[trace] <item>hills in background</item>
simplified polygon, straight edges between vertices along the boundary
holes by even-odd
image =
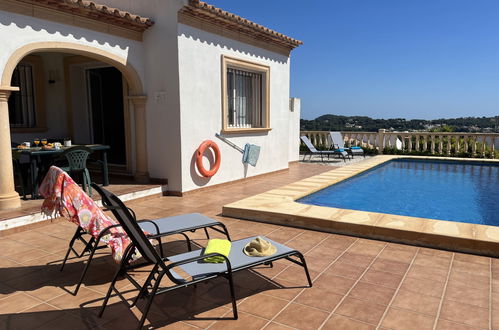
[[[407,120],[402,118],[384,119],[375,119],[365,116],[345,116],[326,114],[311,120],[300,119],[300,128],[304,131],[358,131],[373,132],[383,128],[392,131],[421,131],[476,132],[490,133],[491,132],[499,132],[499,116],[491,117],[471,117],[447,119],[426,120],[418,119]]]

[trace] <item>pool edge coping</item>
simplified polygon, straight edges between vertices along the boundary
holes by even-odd
[[[402,155],[379,155],[365,161],[338,168],[280,187],[223,206],[221,215],[275,224],[289,226],[391,241],[410,244],[497,257],[499,256],[499,227],[484,225],[379,213],[326,207],[304,204],[295,201],[299,199],[381,165],[391,160],[402,159],[442,160],[476,162],[499,163],[497,159],[479,159],[444,157],[410,156]]]

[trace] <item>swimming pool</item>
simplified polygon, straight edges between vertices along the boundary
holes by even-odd
[[[499,168],[498,164],[470,162],[396,159],[387,162],[363,173],[297,200],[300,203],[345,209],[401,215],[415,217],[499,226]]]

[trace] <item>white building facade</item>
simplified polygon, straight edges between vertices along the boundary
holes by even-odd
[[[167,184],[169,193],[180,195],[191,190],[284,169],[298,159],[300,103],[298,99],[290,99],[290,52],[301,42],[197,0],[138,1],[108,0],[106,6],[79,0],[40,1],[0,0],[0,135],[0,209],[19,207],[19,197],[14,188],[11,149],[12,144],[31,141],[36,137],[56,139],[69,138],[80,144],[102,143],[111,145],[110,160],[116,171],[133,175],[140,181],[155,180]],[[197,147],[205,140],[213,140],[220,147],[221,163],[218,172],[209,178],[200,175],[195,163]],[[242,153],[216,138],[217,133],[241,147],[248,143],[261,146],[257,166],[242,164]],[[214,161],[210,153],[206,153],[203,162],[208,169]]]

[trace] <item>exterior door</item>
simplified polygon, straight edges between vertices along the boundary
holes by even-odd
[[[89,118],[90,136],[93,143],[110,145],[111,149],[108,153],[108,161],[112,164],[126,166],[126,148],[125,127],[123,97],[123,86],[122,75],[120,71],[113,67],[106,67],[102,68],[87,69],[87,74],[89,114]]]

